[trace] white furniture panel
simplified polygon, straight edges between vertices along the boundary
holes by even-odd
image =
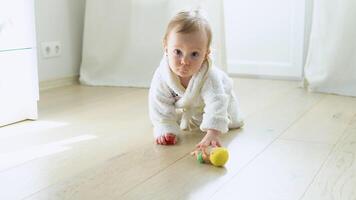
[[[0,117],[0,125],[11,123],[25,119],[37,119],[37,113],[38,87],[34,78],[36,76],[35,71],[32,64],[28,63],[36,63],[36,54],[35,50],[31,49],[32,50],[12,51],[5,52],[0,53],[0,61],[1,65],[0,70],[0,109],[1,112]]]
[[[280,77],[298,79],[302,77],[304,30],[304,0],[272,0],[268,1],[254,0],[247,1],[239,0],[226,0],[224,6],[225,12],[226,41],[228,65],[228,71],[233,74],[246,75]]]
[[[26,48],[35,46],[35,26],[33,9],[34,5],[34,0],[0,0],[0,51],[14,49]]]
[[[37,102],[39,98],[37,67],[37,58],[35,34],[34,11],[34,0],[14,0],[10,1],[0,0],[0,126],[1,126],[27,119],[37,119]]]

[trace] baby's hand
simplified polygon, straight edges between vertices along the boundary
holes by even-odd
[[[219,131],[211,129],[209,129],[206,134],[205,136],[196,146],[197,149],[205,149],[209,146],[217,147],[221,147],[221,143],[219,137],[221,133]]]
[[[177,140],[177,138],[175,134],[171,133],[166,133],[166,134],[157,138],[156,139],[156,143],[162,145],[172,145],[176,144]]]

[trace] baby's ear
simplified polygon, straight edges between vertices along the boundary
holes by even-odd
[[[165,54],[167,54],[167,50],[168,52],[166,42],[164,39],[162,43],[163,47],[163,50]]]
[[[211,52],[210,47],[207,51],[206,55],[206,59],[208,59],[210,55]]]
[[[166,55],[167,57],[168,53],[167,47],[166,49],[165,46],[163,50],[165,55]]]

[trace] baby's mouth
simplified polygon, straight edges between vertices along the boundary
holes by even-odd
[[[188,71],[189,70],[185,68],[181,68],[178,70],[182,73],[187,73]]]
[[[188,72],[188,70],[180,70],[180,73],[183,74],[187,74]]]

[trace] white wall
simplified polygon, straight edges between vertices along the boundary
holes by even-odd
[[[79,74],[79,69],[81,61],[82,45],[82,39],[85,5],[85,0],[35,0],[35,6],[37,37],[39,73],[39,81],[60,79],[61,78],[74,76]],[[40,48],[40,44],[46,41],[61,41],[62,45],[62,53],[60,57],[48,58],[43,58]]]

